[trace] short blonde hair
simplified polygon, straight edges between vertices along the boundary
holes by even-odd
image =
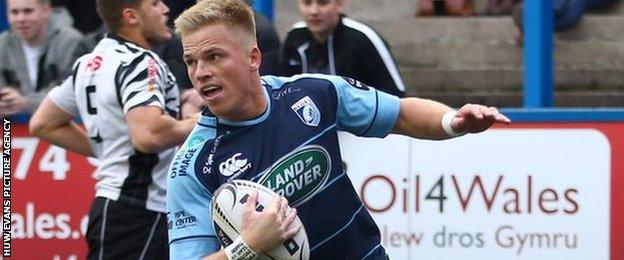
[[[176,33],[182,37],[194,32],[206,25],[213,24],[224,24],[233,27],[238,27],[244,31],[246,39],[250,45],[255,45],[256,41],[254,16],[253,12],[249,6],[237,0],[200,0],[193,6],[181,14],[174,22]]]

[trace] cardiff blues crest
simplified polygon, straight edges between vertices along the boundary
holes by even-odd
[[[306,125],[315,127],[319,125],[321,115],[318,108],[308,95],[301,99],[291,106],[292,109],[298,116]]]

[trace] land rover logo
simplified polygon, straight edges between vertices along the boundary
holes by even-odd
[[[262,178],[259,182],[279,194],[286,197],[290,201],[292,206],[297,206],[312,197],[327,181],[331,167],[331,160],[329,154],[323,147],[314,145],[315,146],[307,146],[283,157],[277,162],[273,166]]]

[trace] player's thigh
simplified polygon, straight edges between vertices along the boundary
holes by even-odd
[[[165,214],[151,211],[139,207],[104,199],[104,203],[100,206],[101,202],[96,200],[90,216],[93,220],[90,219],[87,239],[89,244],[89,259],[168,259],[167,227]]]

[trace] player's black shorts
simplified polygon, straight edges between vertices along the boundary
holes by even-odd
[[[87,240],[89,248],[87,259],[91,260],[108,259],[168,259],[167,223],[166,214],[152,211],[101,197],[96,197],[93,202],[89,214],[89,219],[87,233]]]

